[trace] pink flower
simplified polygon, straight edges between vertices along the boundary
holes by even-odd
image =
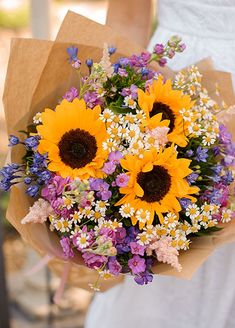
[[[31,223],[43,223],[47,220],[50,215],[54,213],[53,209],[47,201],[41,198],[34,203],[32,207],[30,207],[29,212],[22,220],[21,222],[22,224]]]
[[[145,271],[146,267],[145,260],[138,255],[134,255],[133,258],[132,258],[128,261],[128,265],[129,267],[132,271],[132,273],[137,274]]]
[[[128,176],[124,173],[122,173],[118,175],[115,181],[117,186],[120,187],[126,187],[129,181],[129,176]]]
[[[154,251],[156,255],[159,262],[161,262],[169,264],[177,270],[181,272],[182,268],[178,261],[178,257],[179,253],[176,248],[172,247],[171,242],[172,244],[172,238],[170,237],[163,237],[159,240],[155,241],[147,247],[147,255],[151,256],[153,252]]]

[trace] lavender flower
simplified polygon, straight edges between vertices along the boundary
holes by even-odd
[[[193,172],[194,173],[189,174],[186,179],[187,179],[188,183],[190,184],[195,183],[195,182],[197,179],[199,175]]]
[[[221,124],[219,127],[219,139],[221,143],[226,144],[230,144],[232,139],[232,136],[228,131],[227,127],[225,125]]]

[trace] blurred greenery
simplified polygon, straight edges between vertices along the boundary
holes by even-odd
[[[27,6],[22,6],[24,7],[20,7],[13,10],[7,10],[1,9],[0,12],[0,27],[2,28],[17,29],[25,27],[29,24],[29,7]]]

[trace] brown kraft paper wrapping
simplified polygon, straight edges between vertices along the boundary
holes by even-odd
[[[11,50],[3,99],[8,133],[15,134],[20,130],[25,129],[37,111],[43,111],[46,107],[54,108],[61,97],[70,87],[76,85],[76,74],[67,63],[66,47],[73,45],[79,47],[79,58],[83,64],[87,58],[91,58],[95,61],[100,59],[104,43],[117,47],[118,53],[114,55],[114,60],[121,56],[128,56],[134,53],[140,53],[144,49],[112,31],[108,26],[101,25],[69,11],[62,24],[55,42],[30,39],[14,39],[11,44]],[[10,200],[7,212],[7,218],[18,231],[27,243],[43,256],[47,254],[53,255],[54,259],[49,264],[50,268],[60,276],[63,271],[65,262],[61,257],[62,252],[58,237],[47,228],[46,224],[21,224],[22,218],[27,214],[31,201],[20,187],[13,187],[11,191]],[[235,222],[234,220],[224,226],[224,229],[209,236],[194,238],[189,250],[180,254],[179,260],[182,265],[183,269],[180,273],[165,264],[157,264],[154,268],[154,273],[174,276],[186,279],[190,279],[194,273],[215,249],[217,247],[226,243],[235,241]],[[234,104],[234,96],[230,74],[213,70],[211,60],[207,59],[197,64],[203,74],[203,84],[216,101],[220,103],[222,98],[228,105]],[[89,289],[88,284],[95,282],[98,276],[97,272],[80,265],[81,261],[78,255],[72,262],[68,282],[74,286]],[[102,292],[123,281],[124,276],[112,278],[102,282],[101,287]],[[231,133],[235,122],[235,113],[224,110],[219,117],[225,121],[227,116]],[[14,161],[21,161],[22,151],[20,146],[14,148],[8,159]],[[161,69],[156,65],[157,69],[161,70],[168,78],[174,74],[170,69]],[[216,95],[215,82],[220,85],[220,96]],[[84,64],[82,70],[86,69]]]

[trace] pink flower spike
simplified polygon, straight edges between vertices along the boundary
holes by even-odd
[[[53,209],[47,201],[41,198],[34,203],[32,207],[30,207],[29,212],[22,220],[21,222],[22,224],[31,223],[44,223],[50,215],[54,213]]]

